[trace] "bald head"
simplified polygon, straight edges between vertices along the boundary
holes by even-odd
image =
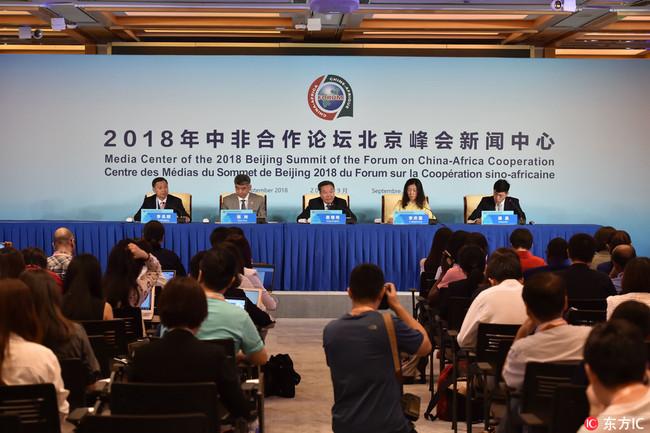
[[[636,253],[634,248],[630,245],[622,244],[615,247],[612,252],[611,258],[614,265],[618,272],[622,272],[627,264],[632,258],[636,257]]]
[[[53,239],[53,246],[56,251],[66,251],[72,253],[74,253],[75,246],[73,233],[68,229],[64,227],[61,227],[54,232]]]

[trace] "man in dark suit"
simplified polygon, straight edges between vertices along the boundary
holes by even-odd
[[[346,200],[339,198],[335,196],[335,188],[333,182],[329,181],[323,181],[318,184],[318,186],[320,197],[315,198],[310,200],[307,207],[303,211],[297,218],[297,222],[309,219],[311,210],[342,210],[346,217],[346,223],[357,223],[357,219],[353,212],[348,207]]]
[[[133,218],[135,222],[141,220],[141,209],[172,209],[177,215],[179,219],[179,222],[190,222],[191,218],[184,207],[181,199],[175,196],[168,194],[168,183],[163,177],[157,177],[152,182],[152,184],[154,195],[145,198],[140,208]]]
[[[593,237],[584,233],[577,233],[572,236],[569,241],[568,255],[571,264],[567,269],[556,272],[565,280],[567,287],[567,297],[569,300],[574,299],[604,299],[609,296],[617,294],[614,286],[608,275],[601,272],[590,269],[589,264],[593,258],[596,248],[596,243]]]
[[[225,353],[225,349],[214,344],[198,340],[195,335],[208,313],[206,296],[199,283],[189,277],[179,277],[171,280],[162,292],[158,304],[159,311],[162,323],[169,329],[162,339],[143,345],[136,349],[128,380],[134,382],[157,383],[175,383],[216,382],[221,401],[233,417],[249,417],[250,406],[242,392],[234,358]]]
[[[517,214],[519,224],[525,224],[526,220],[526,216],[519,204],[519,200],[513,197],[509,197],[509,183],[505,180],[501,179],[495,182],[494,187],[493,196],[483,198],[477,207],[468,218],[467,222],[481,224],[481,211],[513,211],[516,216]]]

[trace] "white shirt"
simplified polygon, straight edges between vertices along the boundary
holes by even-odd
[[[644,397],[634,402],[615,404],[609,406],[597,417],[598,425],[597,429],[589,431],[583,424],[577,433],[599,433],[606,432],[611,433],[625,431],[632,431],[640,433],[650,430],[650,388]]]
[[[592,328],[588,326],[575,326],[565,324],[538,332],[515,341],[509,350],[503,370],[503,378],[508,386],[521,391],[523,387],[526,363],[533,362],[581,361],[583,357],[583,348],[586,340]]]
[[[620,295],[611,296],[607,297],[607,321],[610,318],[614,310],[622,303],[626,301],[636,301],[648,305],[650,308],[650,293],[644,292],[631,292],[626,294]]]
[[[477,339],[478,323],[510,324],[521,324],[526,320],[527,316],[525,306],[521,295],[523,286],[518,280],[508,279],[497,285],[483,291],[478,295],[472,303],[466,315],[457,338],[460,347],[475,347]]]
[[[2,367],[2,378],[7,385],[25,385],[30,384],[53,383],[55,387],[62,427],[65,425],[64,418],[68,415],[69,405],[66,399],[69,393],[65,388],[61,375],[60,365],[57,358],[50,349],[37,343],[29,342],[16,334],[10,333],[8,349]]]

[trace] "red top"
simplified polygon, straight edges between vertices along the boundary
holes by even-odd
[[[522,267],[522,271],[526,271],[528,269],[534,268],[547,265],[547,263],[541,258],[533,255],[527,250],[519,250],[521,251],[516,251],[520,259]]]

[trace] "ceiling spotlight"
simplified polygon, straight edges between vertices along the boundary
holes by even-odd
[[[576,12],[576,0],[555,0],[550,3],[551,10],[558,12],[562,11],[571,12]]]
[[[41,39],[43,37],[43,33],[42,30],[38,29],[35,29],[33,32],[33,38],[36,39]]]
[[[77,23],[72,22],[68,22],[67,24],[67,28],[73,30],[71,29],[76,29],[77,27]]]

